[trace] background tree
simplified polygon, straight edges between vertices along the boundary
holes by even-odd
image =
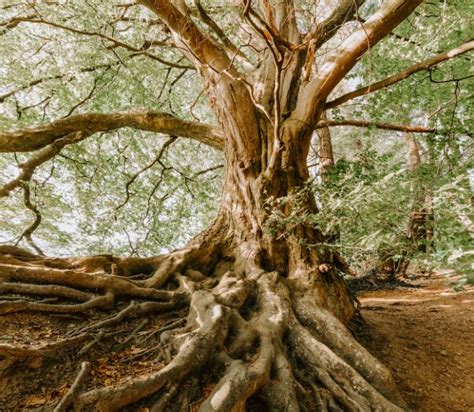
[[[185,309],[186,323],[176,321],[162,338],[159,361],[167,364],[147,376],[134,378],[124,384],[93,389],[81,394],[75,403],[87,409],[116,410],[152,395],[155,410],[162,410],[181,387],[180,402],[187,403],[191,378],[209,365],[218,382],[201,406],[202,410],[243,410],[248,399],[258,399],[274,410],[373,410],[399,410],[404,404],[387,369],[358,344],[344,325],[354,315],[354,304],[340,275],[341,259],[335,248],[325,247],[325,234],[307,216],[318,216],[315,197],[310,189],[307,158],[315,128],[345,125],[409,132],[435,133],[437,125],[396,124],[378,119],[319,118],[324,110],[334,109],[349,100],[392,85],[412,75],[472,50],[473,42],[462,42],[367,88],[335,96],[331,95],[361,59],[364,63],[383,39],[405,35],[392,33],[423,1],[388,0],[383,2],[346,1],[321,3],[299,2],[186,3],[182,1],[148,0],[138,3],[93,2],[5,4],[1,47],[9,59],[5,67],[0,152],[12,153],[3,157],[5,182],[0,192],[7,200],[8,225],[16,223],[14,191],[21,191],[23,203],[36,218],[17,238],[29,242],[37,252],[33,255],[6,247],[0,263],[1,290],[8,293],[58,298],[54,302],[26,299],[0,302],[0,314],[24,311],[83,314],[98,308],[119,309],[113,316],[80,328],[70,337],[39,352],[41,357],[82,342],[128,317],[144,317],[152,313]],[[197,213],[205,219],[210,216],[209,201],[183,208],[182,198],[216,188],[212,179],[203,188],[199,178],[220,169],[224,163],[223,188],[215,220],[185,246],[163,256],[143,258],[103,255],[86,258],[47,258],[33,236],[44,218],[49,244],[74,243],[48,234],[76,230],[80,204],[94,218],[113,208],[113,217],[105,228],[100,220],[88,229],[94,242],[107,244],[126,239],[134,256],[137,243],[150,244],[151,255],[177,240],[172,231],[160,229],[167,220],[191,222],[186,237],[200,227],[192,218]],[[33,357],[30,350],[4,344],[0,349],[7,365]],[[32,193],[47,192],[50,217],[45,219]],[[210,156],[197,171],[190,166],[217,148],[225,158]],[[66,208],[69,216],[53,222],[54,208]],[[170,136],[160,145],[149,136],[157,133]],[[431,9],[419,8],[422,18]],[[103,191],[99,201],[93,196]]]

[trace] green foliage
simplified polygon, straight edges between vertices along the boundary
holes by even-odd
[[[321,184],[315,179],[312,185],[299,192],[283,198],[268,200],[272,213],[267,223],[270,233],[278,234],[285,229],[289,234],[293,228],[302,223],[317,226],[329,240],[336,238],[335,242],[307,246],[319,246],[338,249],[352,267],[362,273],[374,267],[382,256],[392,256],[396,259],[406,254],[417,265],[429,270],[438,270],[456,277],[458,286],[474,281],[473,223],[472,194],[466,173],[455,176],[460,170],[454,170],[449,174],[440,175],[437,167],[426,165],[415,172],[400,164],[396,153],[379,154],[374,150],[366,149],[362,159],[351,161],[341,159],[336,163],[326,183]],[[411,210],[416,209],[420,191],[432,191],[430,195],[434,218],[433,223],[434,238],[429,241],[427,252],[421,252],[407,236]],[[301,208],[302,198],[313,190],[321,210],[316,214],[308,214]],[[282,212],[291,209],[290,213]]]
[[[203,145],[179,139],[169,147],[159,162],[138,177],[130,186],[130,199],[125,203],[127,182],[138,172],[153,161],[165,141],[164,137],[149,133],[122,129],[117,132],[91,138],[63,150],[61,154],[39,168],[30,183],[33,202],[42,213],[42,223],[33,235],[36,242],[47,254],[94,254],[101,253],[154,255],[181,246],[213,219],[219,196],[222,169],[213,169],[206,173],[201,172],[222,164],[222,155]],[[202,85],[192,70],[176,68],[171,70],[157,60],[114,45],[104,35],[139,49],[148,41],[169,37],[160,24],[151,25],[147,22],[155,17],[143,7],[131,7],[127,12],[129,22],[117,22],[117,18],[123,11],[115,1],[79,1],[70,2],[35,2],[34,11],[45,21],[56,25],[24,23],[0,35],[0,96],[9,95],[0,100],[0,129],[35,126],[74,113],[127,111],[142,108],[164,111],[184,119],[212,122],[208,105],[201,96]],[[0,198],[0,242],[13,243],[33,221],[34,216],[23,204],[21,191],[17,190],[7,198]],[[15,155],[5,154],[0,155],[0,181],[2,185],[18,174],[16,163],[31,159],[32,153]],[[3,2],[0,21],[5,21],[14,16],[32,15],[31,4],[7,0]],[[187,66],[186,62],[175,49],[153,47],[148,52],[162,59]],[[60,24],[73,30],[62,29]]]

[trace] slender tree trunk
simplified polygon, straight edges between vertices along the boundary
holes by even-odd
[[[406,236],[410,245],[407,249],[403,251],[402,256],[398,258],[394,258],[392,252],[382,255],[378,267],[380,271],[392,277],[399,275],[404,275],[408,267],[412,255],[417,251],[425,253],[428,249],[428,245],[433,237],[433,213],[431,205],[431,198],[430,194],[425,188],[421,188],[417,185],[415,189],[412,208],[410,213],[406,231]],[[418,172],[421,165],[421,159],[419,143],[415,140],[411,134],[407,133],[405,136],[405,141],[407,145],[407,161],[409,170],[414,173]]]
[[[424,188],[417,188],[415,196],[413,209],[411,213],[407,231],[407,235],[413,244],[414,249],[422,252],[426,252],[428,248],[428,243],[433,239],[433,213],[431,205],[431,197],[428,191]],[[408,163],[410,170],[416,173],[419,169],[421,164],[420,148],[418,142],[408,133],[404,136],[408,146]]]
[[[333,147],[331,137],[331,133],[329,127],[323,127],[318,129],[317,128],[318,142],[318,152],[320,165],[320,169],[321,181],[324,183],[327,179],[329,174],[335,163],[334,158],[333,151]],[[323,112],[320,119],[324,121],[327,120],[326,111]]]

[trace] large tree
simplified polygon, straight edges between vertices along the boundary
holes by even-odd
[[[134,107],[129,111],[72,113],[92,96],[96,86],[60,119],[34,126],[0,131],[0,151],[6,153],[34,153],[19,164],[20,173],[0,188],[0,196],[7,196],[17,189],[23,190],[25,205],[36,214],[35,222],[21,235],[34,246],[32,234],[41,222],[41,213],[32,202],[29,183],[37,168],[62,153],[64,148],[102,134],[126,128],[170,135],[157,154],[154,165],[177,138],[189,138],[224,152],[223,191],[215,220],[184,247],[165,255],[145,258],[104,255],[81,258],[52,258],[43,256],[39,247],[34,255],[9,246],[0,249],[0,290],[5,293],[59,298],[54,302],[25,299],[0,301],[0,314],[26,311],[71,314],[121,307],[114,316],[85,327],[74,336],[35,351],[12,345],[0,345],[0,352],[7,364],[44,357],[92,338],[92,332],[118,324],[122,319],[185,309],[186,323],[175,320],[160,343],[173,355],[165,366],[122,384],[97,388],[80,394],[75,403],[84,410],[113,411],[152,396],[155,410],[164,410],[180,388],[186,392],[190,378],[211,367],[220,378],[200,407],[204,411],[244,411],[248,398],[258,399],[270,410],[401,410],[405,406],[389,371],[355,340],[345,325],[355,314],[355,305],[339,273],[347,266],[332,249],[317,247],[326,241],[319,229],[303,219],[291,218],[296,214],[317,214],[316,200],[307,186],[309,176],[307,159],[314,130],[344,124],[410,132],[432,132],[434,128],[360,120],[321,120],[321,114],[351,99],[386,87],[474,48],[472,41],[438,54],[382,81],[336,98],[329,97],[368,51],[387,36],[419,6],[423,0],[387,0],[380,2],[345,0],[320,5],[290,0],[226,2],[147,0],[106,5],[119,11],[112,23],[113,30],[87,29],[71,20],[71,15],[81,19],[77,9],[54,3],[4,6],[3,37],[21,27],[31,27],[31,37],[37,40],[53,29],[96,40],[118,60],[80,69],[85,73],[133,63],[137,57],[172,70],[195,71],[214,120],[208,124],[156,110]],[[66,76],[62,71],[31,80],[23,89]],[[101,16],[102,2],[80,4],[91,13]],[[119,23],[141,27],[148,36],[127,35],[127,28]],[[268,220],[277,213],[285,224],[269,229]],[[57,56],[58,68],[76,51],[64,47],[65,56]],[[295,194],[298,206],[278,200]],[[128,181],[125,203],[129,197],[129,187],[148,164]],[[4,93],[2,101],[22,91],[21,87]],[[149,73],[145,87],[154,88]],[[125,63],[119,53],[126,53],[129,59]],[[101,107],[108,107],[106,95]]]

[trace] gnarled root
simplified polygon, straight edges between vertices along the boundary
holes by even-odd
[[[74,331],[66,340],[39,349],[19,347],[9,344],[0,345],[0,354],[10,363],[23,360],[34,363],[36,353],[42,358],[90,338],[98,333],[109,333],[127,320],[180,310],[165,324],[142,332],[148,335],[142,342],[150,345],[136,356],[157,356],[152,371],[103,387],[91,384],[82,394],[74,393],[75,410],[117,411],[139,402],[154,411],[174,410],[190,404],[198,404],[201,411],[244,411],[249,400],[258,403],[259,408],[274,411],[325,410],[372,411],[401,411],[404,405],[389,371],[364,349],[335,315],[319,304],[308,299],[301,299],[301,288],[294,292],[295,279],[288,280],[276,272],[267,272],[251,264],[246,267],[227,265],[225,271],[215,269],[206,275],[189,267],[189,259],[182,254],[171,258],[134,266],[149,269],[140,279],[134,278],[141,273],[127,270],[128,274],[107,273],[96,266],[91,271],[79,264],[46,263],[38,259],[11,257],[0,261],[0,292],[20,295],[17,301],[2,301],[0,293],[0,314],[27,311],[91,314],[92,309],[111,310],[117,304],[122,306],[114,315],[100,318]],[[57,298],[54,302],[31,301],[31,296]],[[118,346],[123,347],[139,338],[131,335]],[[150,322],[143,322],[132,327],[132,335]],[[185,322],[180,317],[184,309],[188,309]],[[132,298],[131,304],[123,305],[122,300]]]

